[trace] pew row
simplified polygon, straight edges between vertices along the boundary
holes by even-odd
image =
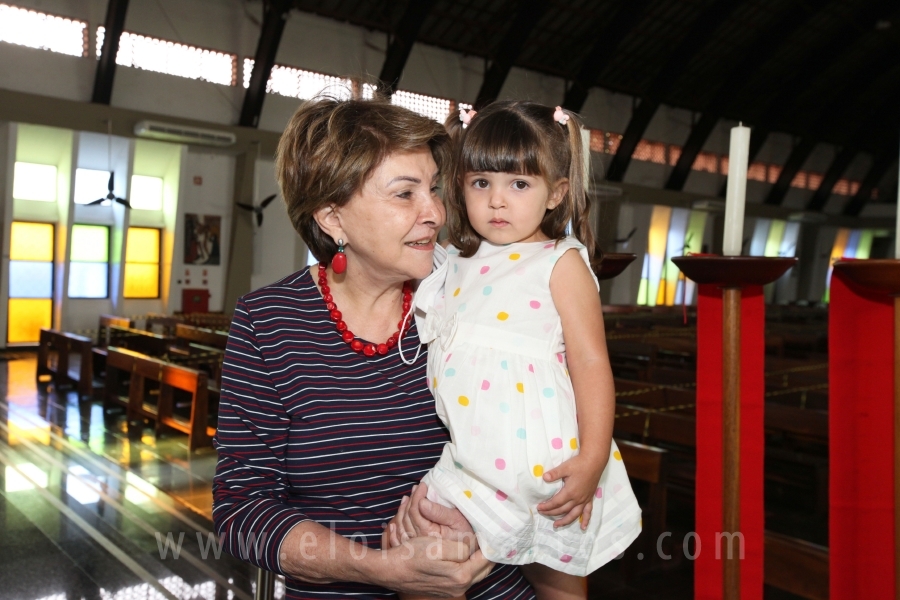
[[[208,378],[206,373],[150,357],[128,349],[109,347],[107,352],[106,387],[106,402],[125,406],[129,422],[139,421],[146,418],[155,421],[157,434],[161,433],[163,427],[169,427],[188,435],[188,448],[192,451],[198,447],[210,446],[216,429],[208,424],[210,411],[208,389]],[[183,407],[175,402],[180,391],[187,395],[190,401],[184,404],[188,409],[188,415],[181,414],[175,409]],[[128,382],[127,393],[123,393],[123,376],[127,376]],[[155,405],[151,400],[155,390],[157,397]]]

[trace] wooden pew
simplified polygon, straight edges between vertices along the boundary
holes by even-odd
[[[174,337],[177,325],[184,321],[179,317],[172,317],[161,315],[148,315],[144,322],[144,330],[149,332],[156,333],[158,328],[160,334],[166,337]]]
[[[174,341],[173,338],[168,337],[138,329],[115,326],[110,326],[109,329],[110,346],[114,346],[118,348],[126,348],[150,356],[157,356],[161,357],[167,354],[170,344]]]
[[[130,376],[134,369],[135,360],[144,355],[122,348],[106,348],[106,366],[104,378],[105,382],[103,398],[105,406],[118,405],[126,408],[126,414],[131,421],[131,415],[127,412],[129,408]]]
[[[662,533],[666,531],[667,499],[666,483],[667,450],[655,447],[617,439],[616,442],[630,478],[647,483],[649,488],[647,498],[643,510],[643,530],[633,548],[643,553],[644,557],[640,564],[651,567],[660,560],[656,548],[657,541]],[[634,555],[637,553],[633,550],[626,554],[627,559],[623,566],[627,572],[636,570],[637,564]]]
[[[105,354],[104,349],[110,345],[110,327],[133,328],[133,321],[128,318],[104,314],[99,316],[96,345],[100,354]]]
[[[168,363],[163,368],[160,379],[160,394],[158,406],[158,423],[189,435],[189,451],[204,446],[210,446],[215,433],[215,428],[208,425],[209,409],[208,375],[204,372]],[[181,390],[190,394],[189,412],[186,418],[176,412],[175,390]]]
[[[184,324],[177,324],[175,333],[176,343],[178,347],[187,346],[192,343],[219,349],[224,351],[226,347],[228,339],[228,333],[211,329],[197,327]]]
[[[822,445],[828,445],[828,413],[824,411],[797,408],[792,406],[785,406],[768,402],[765,406],[765,428],[768,433],[776,433],[790,436],[796,439]]]
[[[829,596],[829,555],[828,548],[772,532],[766,530],[764,546],[764,581],[766,585],[785,591],[810,600],[827,600]]]
[[[184,323],[198,327],[211,329],[219,331],[223,330],[226,331],[231,327],[231,317],[222,313],[193,313],[178,316]]]
[[[645,380],[647,371],[656,365],[656,345],[635,341],[610,339],[607,344],[612,370],[616,378],[620,378],[636,380]]]
[[[93,397],[93,360],[92,356],[93,340],[86,337],[71,333],[52,330],[42,328],[40,332],[37,371],[36,376],[39,382],[42,376],[49,375],[57,386],[71,383],[75,385],[81,400]],[[56,359],[54,365],[52,360],[54,354]]]
[[[107,368],[107,400],[126,406],[129,423],[146,418],[155,421],[157,434],[166,426],[188,435],[188,446],[190,450],[210,445],[216,429],[209,426],[208,379],[206,373],[178,365],[173,364],[126,349],[110,347],[108,351]],[[189,412],[186,418],[178,414],[176,400],[176,390],[189,394]],[[121,383],[118,378],[122,371],[130,373],[128,396],[121,395]],[[158,400],[156,404],[147,401],[149,385],[152,381],[158,385]]]

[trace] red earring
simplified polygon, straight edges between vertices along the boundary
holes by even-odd
[[[334,273],[341,274],[346,271],[347,263],[346,255],[344,252],[344,243],[343,239],[338,239],[338,249],[332,260],[332,268]]]

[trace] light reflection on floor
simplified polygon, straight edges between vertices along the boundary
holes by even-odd
[[[173,433],[157,438],[149,427],[130,440],[123,415],[106,413],[99,402],[79,402],[76,393],[35,383],[35,358],[0,362],[0,540],[0,595],[5,600],[52,600],[166,598],[219,600],[225,598],[251,599],[256,569],[223,553],[218,558],[205,551],[200,541],[211,534],[211,485],[216,456],[212,448],[189,454],[184,435]],[[170,534],[185,539],[180,557],[162,556],[159,540]]]

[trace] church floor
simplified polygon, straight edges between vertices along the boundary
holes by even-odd
[[[185,435],[170,434],[157,439],[149,428],[137,439],[129,438],[122,415],[106,415],[98,402],[78,402],[76,394],[36,384],[34,377],[36,362],[33,355],[19,353],[0,363],[0,591],[4,600],[115,600],[161,598],[189,600],[253,599],[256,569],[222,552],[217,556],[211,533],[211,486],[216,456],[212,449],[188,453]],[[590,577],[590,598],[615,600],[686,599],[693,597],[691,561],[683,560],[646,572],[614,561]],[[672,529],[690,530],[693,506],[675,501],[669,507]],[[767,588],[766,599],[787,599],[791,597]],[[275,597],[283,595],[279,581]],[[172,549],[181,544],[176,558]]]

